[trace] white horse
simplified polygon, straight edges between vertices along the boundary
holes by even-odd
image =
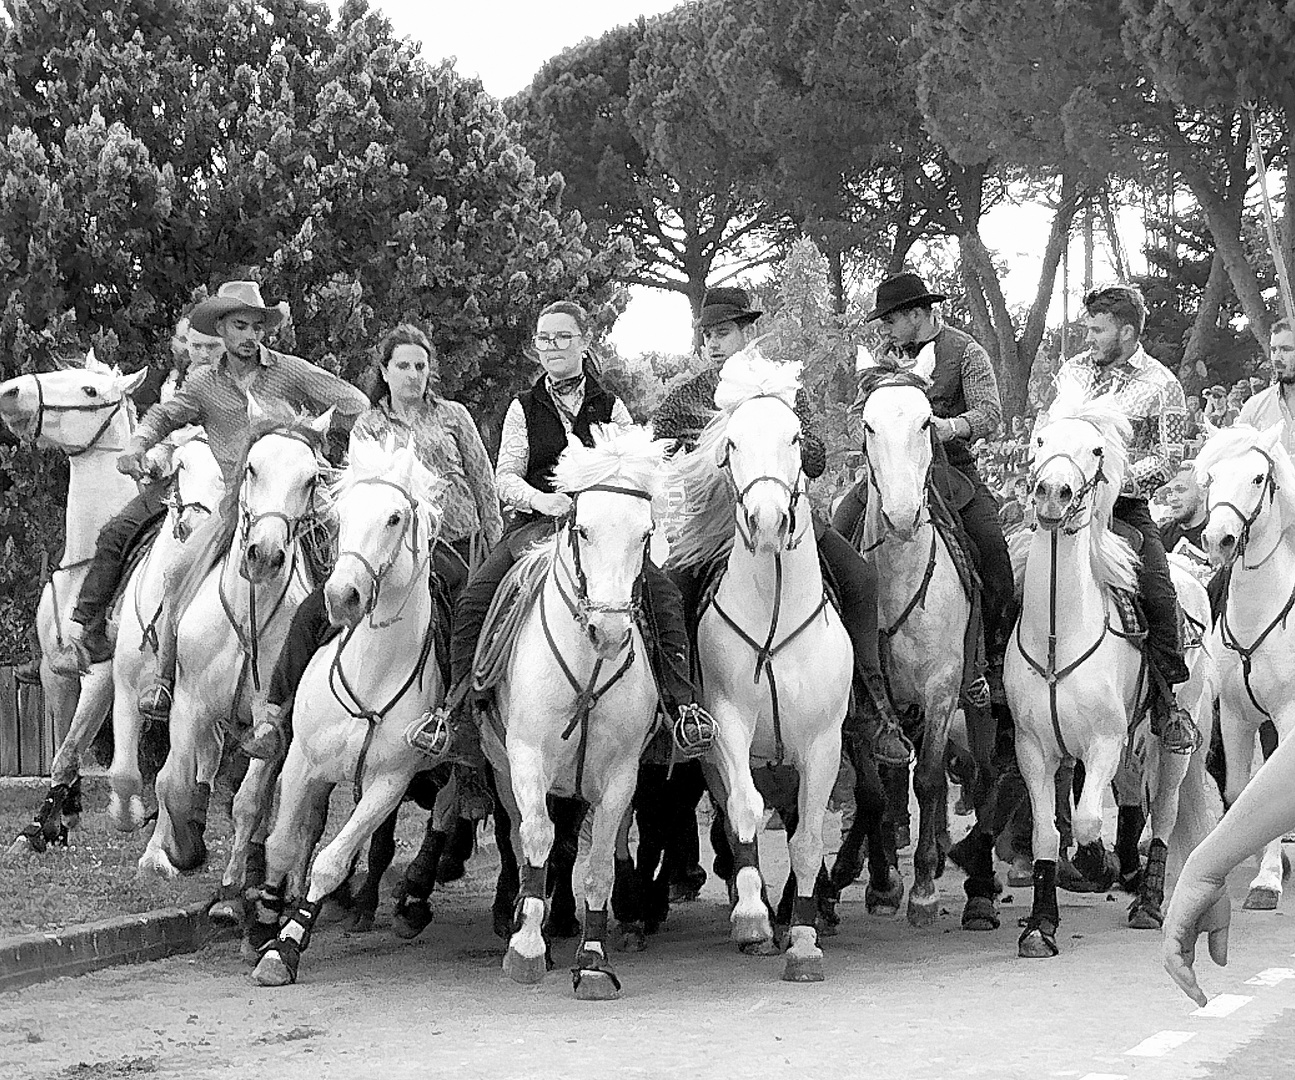
[[[894,705],[917,704],[923,717],[923,736],[914,781],[920,809],[919,838],[914,854],[914,883],[909,897],[908,920],[913,927],[930,925],[939,913],[937,837],[946,822],[945,754],[951,734],[957,733],[960,748],[973,758],[965,724],[954,727],[964,675],[965,639],[972,608],[945,540],[933,522],[928,497],[933,454],[931,430],[932,412],[922,384],[929,371],[920,356],[915,373],[873,374],[876,383],[863,405],[861,420],[868,465],[869,494],[860,549],[877,567],[879,632],[889,644],[886,668]],[[964,928],[986,930],[999,926],[993,896],[992,839],[985,833],[979,846],[962,918]]]
[[[135,482],[115,469],[116,457],[127,448],[135,428],[135,410],[129,396],[143,383],[147,369],[128,375],[98,361],[90,350],[79,367],[17,377],[0,384],[0,418],[12,433],[39,446],[61,449],[69,458],[70,470],[65,517],[64,551],[42,592],[36,616],[42,659],[40,667],[46,723],[61,746],[70,730],[79,702],[81,713],[77,731],[98,730],[111,700],[111,685],[106,663],[96,678],[81,680],[52,671],[50,660],[64,649],[72,614],[102,527],[136,495]],[[51,789],[34,823],[18,837],[12,849],[42,850],[80,818],[80,786],[75,761],[66,756],[52,772]]]
[[[515,925],[503,963],[505,973],[520,983],[540,983],[546,970],[547,947],[543,936],[547,867],[556,832],[546,804],[550,794],[580,797],[592,807],[587,849],[580,854],[586,865],[584,925],[573,968],[574,993],[581,999],[615,998],[621,987],[605,948],[617,833],[634,797],[640,757],[657,719],[657,691],[635,615],[648,544],[664,497],[663,443],[654,443],[644,428],[618,429],[596,427],[592,449],[572,441],[553,472],[556,489],[570,494],[573,508],[553,539],[524,555],[513,574],[543,574],[537,600],[522,620],[496,692],[502,732],[487,724],[482,747],[495,771],[500,799],[512,823],[511,842],[521,870]]]
[[[252,696],[263,677],[268,678],[295,611],[311,588],[299,548],[298,531],[313,511],[321,461],[317,450],[331,420],[331,410],[309,423],[265,419],[255,401],[248,400],[252,427],[238,489],[227,493],[220,513],[191,542],[197,550],[177,601],[193,596],[178,619],[176,683],[170,722],[170,753],[157,779],[158,821],[139,863],[140,869],[170,877],[204,863],[206,811],[227,731],[233,724],[250,724]],[[235,836],[223,884],[241,889],[252,835],[260,823],[278,763],[253,759],[234,802]]]
[[[743,946],[771,942],[773,934],[756,857],[757,836],[765,806],[751,773],[754,764],[793,765],[798,775],[798,826],[789,843],[796,890],[784,976],[789,981],[821,981],[822,955],[814,926],[817,911],[813,892],[823,853],[822,831],[827,801],[839,773],[842,734],[853,674],[852,645],[824,590],[801,459],[801,426],[794,407],[800,376],[800,363],[773,364],[753,346],[727,361],[714,399],[720,411],[702,433],[696,452],[686,455],[678,467],[688,493],[687,514],[671,556],[679,566],[706,566],[726,558],[724,573],[711,604],[702,612],[696,636],[704,706],[713,714],[718,732],[713,757],[733,837],[736,901],[731,914],[732,940]]]
[[[147,554],[129,575],[109,630],[115,649],[111,664],[102,665],[110,669],[114,692],[112,703],[114,751],[110,772],[111,792],[107,814],[119,830],[131,831],[144,825],[146,813],[141,795],[143,782],[139,766],[139,747],[142,725],[137,703],[142,674],[150,670],[145,654],[154,649],[151,636],[165,598],[168,573],[197,526],[218,509],[224,494],[224,477],[201,428],[193,427],[173,433],[171,458],[172,488],[167,515]]]
[[[1033,495],[1038,522],[1025,567],[1023,614],[1007,651],[1003,682],[1016,724],[1016,753],[1033,808],[1034,897],[1032,910],[1017,945],[1021,957],[1057,956],[1056,864],[1060,839],[1055,823],[1055,774],[1065,758],[1082,759],[1087,777],[1073,819],[1077,863],[1101,865],[1105,857],[1101,839],[1103,800],[1123,761],[1145,740],[1148,778],[1155,785],[1151,809],[1153,840],[1141,891],[1130,912],[1130,923],[1144,927],[1158,926],[1168,847],[1183,859],[1213,824],[1203,765],[1204,746],[1191,756],[1170,754],[1141,726],[1130,739],[1130,719],[1145,698],[1146,678],[1139,646],[1123,634],[1110,589],[1137,590],[1137,558],[1129,544],[1109,530],[1111,514],[1127,468],[1126,443],[1132,431],[1126,418],[1103,402],[1074,406],[1054,405],[1051,422],[1036,437]],[[1188,658],[1193,677],[1177,689],[1177,701],[1207,727],[1210,692],[1209,658],[1199,648]],[[1209,605],[1202,586],[1180,567],[1173,577],[1184,610],[1198,624],[1209,625]],[[1187,776],[1187,804],[1180,813],[1180,787]]]
[[[1235,800],[1255,769],[1256,731],[1265,720],[1272,720],[1280,739],[1287,739],[1295,723],[1295,626],[1290,617],[1295,605],[1295,469],[1282,443],[1280,423],[1262,432],[1246,426],[1233,426],[1212,436],[1197,457],[1196,468],[1207,480],[1208,521],[1202,536],[1212,563],[1230,568],[1225,605],[1216,627],[1220,675],[1220,715],[1227,765],[1227,801]],[[1280,840],[1267,845],[1244,905],[1249,909],[1276,909],[1282,893],[1284,874]]]
[[[339,528],[337,563],[324,588],[330,620],[347,630],[315,653],[295,694],[293,736],[281,776],[278,814],[266,844],[267,870],[254,929],[261,929],[262,954],[252,977],[261,986],[293,984],[322,900],[346,879],[358,851],[399,804],[416,773],[427,766],[427,758],[407,743],[404,730],[444,697],[440,671],[432,651],[435,630],[433,606],[428,584],[430,550],[440,525],[437,478],[419,462],[410,445],[397,450],[364,439],[352,442],[349,465],[333,489]],[[355,783],[357,805],[342,830],[315,858],[303,903],[275,936],[287,878],[310,857],[332,788],[345,781]]]

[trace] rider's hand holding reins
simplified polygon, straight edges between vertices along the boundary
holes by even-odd
[[[149,464],[147,458],[147,449],[135,440],[125,452],[119,456],[116,463],[118,471],[138,481],[149,475]]]
[[[559,518],[565,516],[571,510],[571,501],[568,495],[559,492],[557,493],[544,493],[532,497],[532,506],[536,511],[549,517]]]

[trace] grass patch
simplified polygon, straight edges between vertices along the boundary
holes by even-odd
[[[152,831],[152,822],[142,830],[127,834],[116,832],[104,814],[108,800],[108,782],[102,777],[83,778],[84,812],[79,826],[70,833],[68,848],[52,847],[44,853],[7,857],[0,867],[0,938],[50,930],[116,916],[190,904],[212,895],[228,858],[232,826],[227,809],[218,796],[213,797],[206,834],[210,858],[203,869],[173,881],[137,874],[137,864]],[[0,850],[4,850],[33,816],[45,794],[45,787],[0,786]]]

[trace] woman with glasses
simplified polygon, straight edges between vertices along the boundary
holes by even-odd
[[[532,343],[544,372],[533,385],[511,401],[504,423],[496,471],[496,487],[512,518],[501,543],[474,572],[456,602],[450,654],[451,688],[458,688],[470,675],[477,641],[487,611],[502,580],[526,547],[550,535],[572,506],[569,496],[554,490],[549,476],[571,436],[592,447],[592,425],[609,423],[624,427],[634,423],[624,403],[603,387],[588,351],[592,343],[590,317],[579,304],[559,300],[542,309]],[[671,720],[688,715],[691,729],[702,733],[690,750],[704,749],[713,737],[713,721],[695,704],[695,690],[689,678],[689,646],[679,593],[668,577],[648,560],[644,562],[644,636],[662,705]],[[483,762],[476,719],[476,702],[452,692],[450,701],[467,701],[467,707],[437,709],[406,733],[410,743],[434,761],[454,759],[465,812],[483,802]]]

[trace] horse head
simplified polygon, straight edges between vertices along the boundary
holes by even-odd
[[[12,434],[40,445],[60,448],[73,457],[96,450],[121,452],[133,418],[128,397],[145,381],[147,368],[128,375],[98,361],[91,349],[79,366],[70,366],[54,371],[19,376],[0,384],[0,418]],[[121,438],[105,441],[105,437],[114,424],[121,424]]]
[[[201,428],[184,429],[185,436],[177,440],[171,455],[172,489],[169,501],[173,536],[182,542],[187,541],[197,524],[197,519],[209,517],[218,507],[224,495],[224,477]]]
[[[928,480],[932,461],[932,411],[922,385],[905,374],[880,379],[869,391],[860,412],[869,483],[874,490],[877,511],[889,532],[902,542],[910,540],[917,534],[926,505]]]
[[[800,362],[780,364],[763,357],[756,343],[726,361],[714,399],[726,420],[722,437],[715,448],[716,463],[728,476],[736,502],[739,534],[750,553],[779,554],[799,542],[797,509],[806,487],[801,454],[801,421],[794,407],[800,387]],[[809,519],[806,511],[799,520]]]
[[[1111,404],[1098,401],[1072,406],[1054,404],[1050,421],[1036,434],[1030,487],[1039,527],[1052,533],[1059,529],[1072,534],[1088,526],[1095,517],[1101,520],[1103,531],[1123,481],[1127,460],[1127,443],[1131,435],[1131,425]],[[1089,517],[1080,520],[1086,510]]]
[[[381,443],[371,439],[353,440],[347,467],[334,487],[334,509],[338,523],[338,557],[333,571],[325,585],[324,600],[332,624],[354,628],[364,616],[376,610],[384,586],[390,584],[397,599],[406,595],[408,589],[419,586],[431,546],[439,530],[440,518],[438,503],[440,480],[419,461],[411,443],[397,446],[394,436]]]
[[[252,424],[239,495],[244,547],[240,572],[254,585],[283,570],[289,550],[301,525],[311,513],[321,464],[317,449],[331,422],[332,408],[311,422],[268,419],[249,396],[249,414]]]
[[[1295,468],[1281,441],[1282,425],[1278,423],[1263,431],[1242,424],[1219,430],[1204,445],[1195,464],[1206,490],[1207,521],[1201,537],[1213,565],[1229,565],[1248,554],[1252,564],[1260,563],[1272,552],[1286,529],[1295,521],[1283,516],[1278,492],[1291,490],[1295,480]]]
[[[573,503],[557,539],[555,575],[560,567],[573,594],[567,601],[599,656],[610,659],[629,645],[644,561],[656,520],[654,510],[664,499],[664,454],[667,443],[653,441],[647,429],[636,427],[599,426],[593,430],[593,448],[571,440],[552,473],[556,489],[568,493]]]

